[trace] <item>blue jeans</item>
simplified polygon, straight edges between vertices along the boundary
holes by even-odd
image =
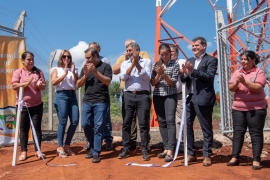
[[[65,145],[70,145],[73,136],[76,130],[79,120],[79,113],[78,104],[76,96],[75,91],[71,90],[64,90],[62,91],[57,91],[56,93],[56,97],[54,103],[57,113],[59,122],[58,126],[58,130],[57,134],[58,138],[58,146],[63,146],[63,142],[67,121],[69,116],[70,121],[70,125],[69,125],[66,138]]]
[[[103,138],[106,143],[114,141],[113,140],[112,131],[112,127],[110,113],[110,106],[109,104],[107,111],[106,118],[104,126]],[[89,142],[86,136],[85,138],[87,142]]]
[[[108,109],[109,104],[107,103],[89,103],[83,102],[82,107],[82,125],[85,135],[88,140],[90,144],[90,149],[93,155],[99,155],[101,151],[103,137],[104,125],[106,120],[106,116]]]

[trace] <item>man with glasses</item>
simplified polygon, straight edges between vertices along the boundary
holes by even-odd
[[[81,71],[79,78],[77,82],[77,87],[79,88],[85,85],[85,94],[83,99],[82,110],[82,126],[85,134],[90,144],[90,150],[88,154],[88,158],[93,157],[92,162],[95,163],[101,162],[100,161],[99,155],[101,151],[103,134],[104,124],[105,123],[109,105],[109,86],[111,82],[112,76],[112,71],[110,65],[99,60],[99,54],[97,50],[88,48],[85,52],[86,63],[84,65]]]

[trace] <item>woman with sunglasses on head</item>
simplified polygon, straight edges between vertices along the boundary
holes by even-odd
[[[242,68],[234,72],[231,78],[229,86],[230,91],[234,92],[234,97],[232,107],[233,131],[233,140],[232,159],[226,164],[229,166],[234,166],[239,165],[240,161],[240,156],[245,134],[248,127],[249,133],[251,137],[253,157],[252,169],[257,170],[261,168],[260,165],[261,156],[263,145],[263,130],[265,122],[267,111],[267,102],[265,98],[264,87],[266,84],[266,77],[263,70],[256,66],[259,62],[260,57],[256,53],[252,51],[247,50],[240,54]]]
[[[70,144],[73,136],[76,130],[79,120],[79,112],[77,99],[76,94],[76,83],[78,78],[78,74],[75,68],[74,62],[72,62],[72,56],[68,50],[63,50],[60,54],[58,62],[57,67],[52,70],[52,83],[55,87],[56,95],[54,103],[57,113],[59,122],[58,125],[58,129],[57,133],[58,139],[58,145],[57,152],[59,157],[66,158],[68,154],[70,156],[75,156],[74,152],[70,148]],[[64,147],[63,144],[64,136],[67,123],[69,116],[70,122],[70,126],[69,124]]]
[[[164,147],[164,151],[157,156],[160,158],[164,158],[165,162],[169,162],[173,160],[173,152],[176,140],[176,132],[175,115],[177,103],[177,89],[176,84],[178,79],[179,65],[175,60],[171,60],[171,47],[167,44],[161,44],[159,47],[159,52],[160,58],[158,62],[154,64],[152,71],[151,78],[151,82],[152,86],[155,86],[153,93],[153,102],[156,113],[158,117],[159,128],[163,142]]]
[[[20,133],[20,142],[22,154],[18,157],[21,162],[27,159],[27,151],[28,137],[30,125],[30,121],[29,114],[31,118],[36,132],[38,142],[40,148],[41,144],[42,133],[41,130],[41,124],[43,112],[43,104],[41,96],[41,90],[44,90],[46,86],[44,75],[42,71],[34,66],[34,54],[26,50],[21,56],[23,67],[14,71],[12,79],[12,88],[17,91],[16,102],[16,106],[18,106],[19,87],[24,87],[23,97],[23,101],[21,114]],[[42,155],[44,159],[46,155],[38,153],[37,143],[36,145],[34,140],[35,152],[35,156],[41,159]]]

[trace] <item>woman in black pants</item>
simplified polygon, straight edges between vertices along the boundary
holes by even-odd
[[[41,90],[44,90],[46,86],[44,75],[42,71],[34,66],[34,57],[33,53],[27,51],[23,53],[21,57],[22,61],[23,67],[14,71],[12,79],[12,88],[17,91],[16,101],[16,105],[18,105],[18,98],[19,88],[22,87],[24,88],[23,99],[24,103],[22,105],[20,129],[20,135],[21,155],[19,156],[19,160],[22,161],[26,160],[27,156],[28,133],[29,133],[30,124],[29,113],[30,115],[36,132],[39,145],[41,145],[41,139],[42,135],[41,128],[41,123],[43,112],[43,103],[41,97]],[[37,147],[37,144],[35,144],[35,155],[39,158],[46,156],[43,154],[39,154]],[[27,109],[28,106],[28,111]]]
[[[240,54],[242,69],[235,71],[230,81],[229,87],[230,91],[234,92],[234,98],[232,108],[233,130],[233,140],[232,159],[226,165],[231,166],[239,165],[240,161],[240,156],[241,150],[244,140],[244,136],[248,127],[249,133],[251,137],[252,146],[253,154],[253,160],[252,169],[256,170],[260,169],[260,158],[263,146],[263,131],[267,110],[267,102],[265,98],[264,87],[266,83],[266,78],[263,70],[260,69],[256,66],[259,62],[259,56],[252,51],[245,51]]]
[[[156,87],[153,92],[153,101],[155,110],[158,117],[159,128],[163,142],[164,147],[164,151],[157,156],[160,158],[165,158],[165,162],[169,162],[173,160],[173,152],[176,139],[176,133],[175,114],[177,103],[177,92],[176,83],[178,79],[179,65],[175,60],[171,60],[171,50],[169,45],[165,44],[161,44],[159,47],[160,60],[156,63],[154,65],[151,76],[151,84]]]

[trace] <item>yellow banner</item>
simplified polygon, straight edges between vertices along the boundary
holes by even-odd
[[[12,90],[11,82],[13,73],[16,69],[23,67],[21,60],[21,55],[25,50],[25,38],[21,37],[0,36],[0,145],[12,143],[15,131],[16,123],[16,112],[15,108],[16,96],[16,91]]]

